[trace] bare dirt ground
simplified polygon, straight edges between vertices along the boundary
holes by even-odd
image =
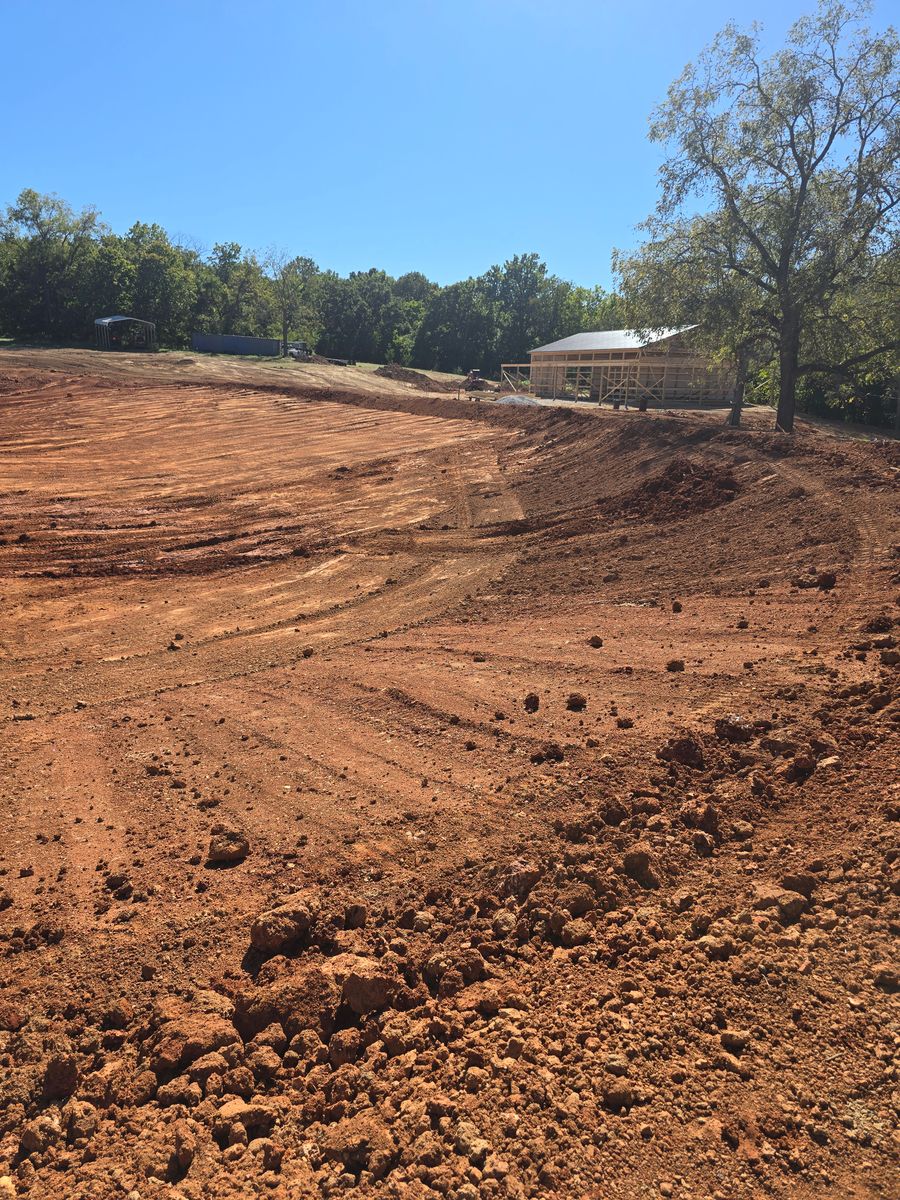
[[[0,778],[5,816],[0,861],[0,1196],[153,1198],[374,1196],[403,1198],[888,1197],[898,1193],[898,913],[900,534],[897,446],[723,429],[716,418],[493,408],[313,367],[309,379],[248,367],[66,351],[0,355]]]

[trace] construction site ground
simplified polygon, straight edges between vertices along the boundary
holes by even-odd
[[[639,414],[508,407],[427,393],[359,369],[297,364],[292,370],[194,356],[10,350],[0,352],[0,1097],[0,1198],[394,1197],[398,1200],[895,1197],[900,1189],[898,1044],[900,889],[900,447],[834,438],[802,422],[793,437],[769,432],[764,413],[736,432],[717,413]]]

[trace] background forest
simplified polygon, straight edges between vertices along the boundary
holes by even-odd
[[[192,331],[259,335],[303,339],[321,355],[457,372],[476,367],[494,374],[501,361],[527,361],[527,352],[540,344],[584,330],[614,328],[621,324],[617,298],[600,288],[581,288],[550,274],[537,254],[518,255],[479,276],[441,287],[415,271],[395,278],[376,268],[342,277],[303,257],[293,258],[274,252],[261,256],[234,243],[216,244],[208,254],[174,241],[160,225],[137,223],[123,236],[109,230],[93,207],[77,213],[61,198],[24,190],[0,220],[0,335],[27,341],[71,342],[92,340],[94,317],[121,312],[156,321],[161,344],[174,347],[188,346]]]

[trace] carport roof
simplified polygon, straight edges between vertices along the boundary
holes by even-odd
[[[112,315],[95,319],[95,325],[108,325],[115,322],[132,321],[145,325],[153,325],[153,322],[139,318],[123,315]]]

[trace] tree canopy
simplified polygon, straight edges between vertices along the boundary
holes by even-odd
[[[0,220],[0,334],[35,341],[89,341],[96,316],[122,312],[156,321],[162,345],[186,346],[192,331],[246,334],[303,340],[325,356],[463,372],[475,366],[494,373],[502,361],[521,360],[538,344],[588,329],[613,327],[620,320],[617,298],[601,290],[578,287],[551,274],[537,254],[520,254],[476,277],[441,288],[416,270],[395,278],[376,267],[342,276],[320,268],[310,259],[273,248],[261,257],[234,242],[218,243],[207,254],[176,242],[157,224],[136,223],[124,236],[109,231],[93,207],[77,213],[63,200],[26,189]]]
[[[759,28],[744,33],[730,23],[671,86],[651,125],[650,138],[666,147],[656,210],[643,226],[650,238],[636,254],[616,257],[628,318],[638,326],[656,327],[692,317],[703,321],[705,339],[732,353],[750,353],[776,364],[779,428],[792,430],[799,379],[815,374],[845,379],[878,360],[885,371],[895,370],[899,331],[889,289],[896,283],[900,218],[900,42],[893,28],[877,34],[861,24],[869,5],[822,1],[815,13],[794,23],[783,49],[765,59],[759,52]]]

